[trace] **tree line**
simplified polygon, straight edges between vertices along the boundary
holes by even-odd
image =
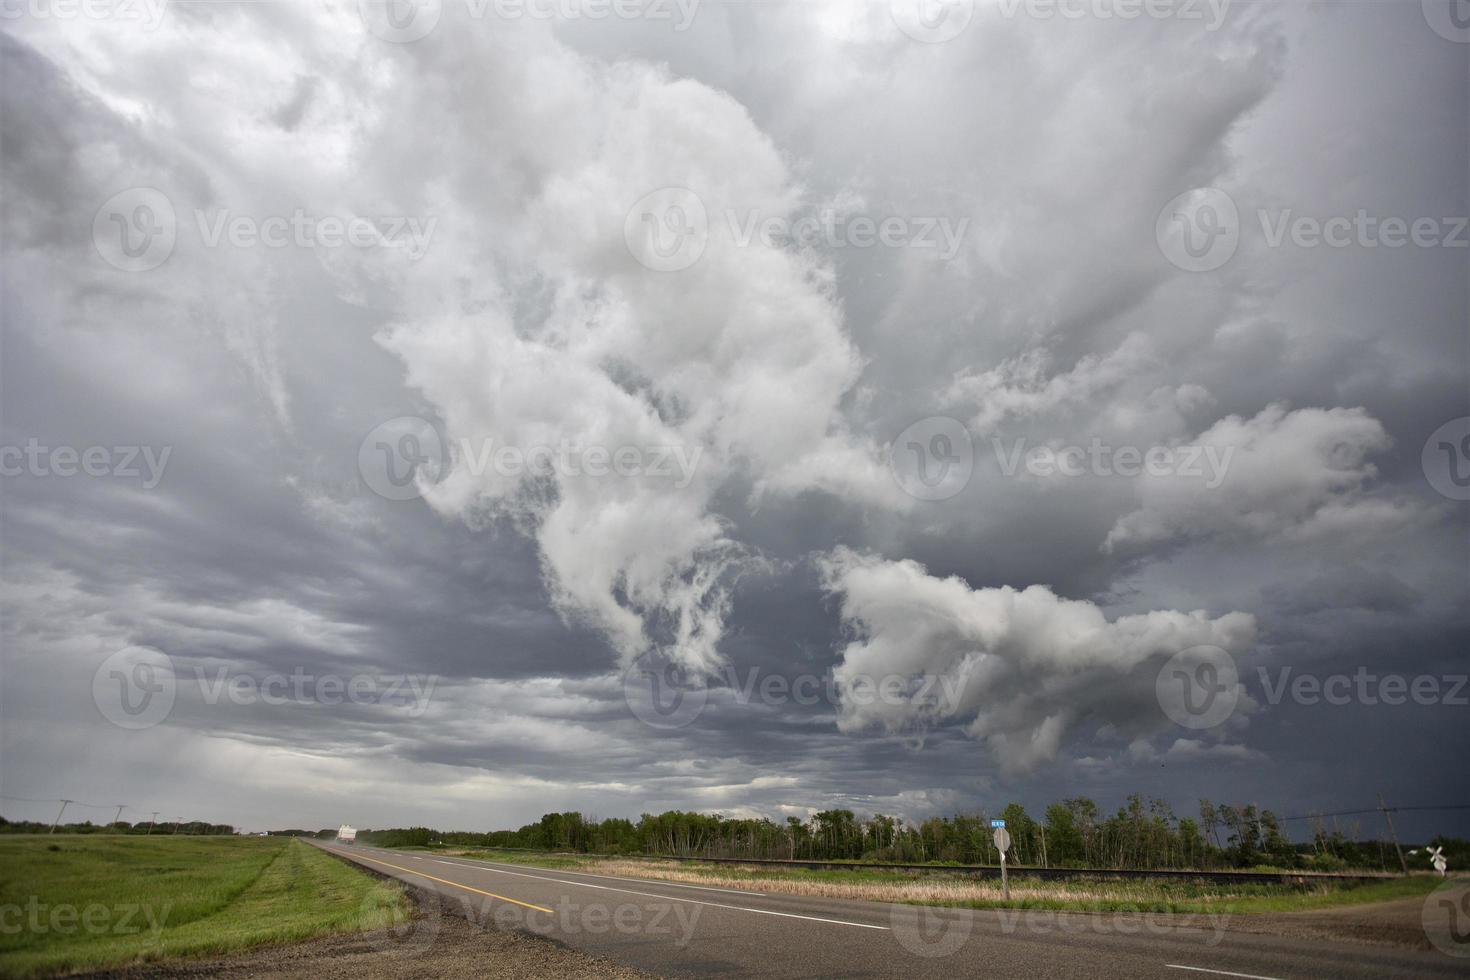
[[[1340,829],[1319,819],[1308,828],[1307,840],[1293,841],[1276,815],[1269,809],[1200,800],[1197,814],[1178,817],[1166,802],[1133,794],[1114,813],[1105,813],[1093,800],[1080,796],[1051,804],[1037,817],[1015,802],[992,814],[986,811],[913,821],[881,814],[860,818],[850,809],[830,809],[778,822],[765,818],[730,818],[715,814],[679,811],[642,815],[637,822],[622,818],[599,819],[576,812],[551,813],[518,829],[484,833],[440,831],[425,827],[358,831],[358,841],[391,847],[443,844],[618,855],[916,863],[993,864],[1000,859],[992,840],[991,817],[1004,819],[1013,843],[1007,860],[1016,866],[1200,870],[1263,867],[1324,871],[1348,868],[1396,869],[1394,846],[1381,840],[1360,840],[1356,823]],[[1457,851],[1465,848],[1464,842],[1436,839]],[[333,837],[336,830],[321,830],[316,836]]]
[[[173,822],[160,822],[156,824],[146,821],[135,822],[121,821],[98,824],[88,821],[58,824],[55,829],[57,833],[74,834],[129,834],[146,835],[150,834],[223,835],[234,835],[235,827],[225,824],[213,824],[201,821]],[[0,834],[44,834],[52,831],[51,823],[33,821],[10,821],[0,816]]]

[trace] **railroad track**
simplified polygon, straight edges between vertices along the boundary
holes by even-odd
[[[1395,876],[1387,874],[1359,873],[1355,874],[1292,872],[1213,871],[1012,867],[1008,870],[1012,877],[1030,877],[1045,880],[1069,880],[1083,878],[1123,880],[1164,880],[1207,881],[1217,883],[1306,884],[1316,881],[1329,882],[1362,882],[1384,880]],[[695,857],[641,856],[632,860],[669,860],[696,863],[747,865],[824,870],[883,870],[911,873],[939,873],[1000,878],[1000,866],[907,864]]]

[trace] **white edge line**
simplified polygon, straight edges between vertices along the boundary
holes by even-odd
[[[644,879],[573,871],[561,869],[538,869],[560,874],[568,874],[612,880],[629,881],[672,887],[677,887],[731,894],[739,894],[765,897],[766,893],[732,888],[703,886],[674,882],[653,878]],[[495,868],[504,868],[503,864],[470,858],[462,859],[473,864],[456,866],[485,866]],[[452,864],[452,862],[439,861],[443,864]]]
[[[1176,964],[1163,964],[1168,968],[1243,978],[1247,980],[1281,980],[1281,978],[1268,977],[1243,973]]]
[[[651,898],[760,914],[884,931],[891,931],[890,927],[819,917],[737,906],[637,891],[596,884],[568,881],[561,879],[506,870],[491,866],[480,866],[483,871],[572,885],[576,887],[605,890]]]

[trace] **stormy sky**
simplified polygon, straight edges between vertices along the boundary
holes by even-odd
[[[1199,795],[1291,813],[1468,801],[1470,350],[1467,333],[1470,40],[1462,3],[931,0],[484,0],[5,0],[0,38],[0,167],[3,220],[3,654],[0,792],[6,817],[50,818],[59,797],[255,827],[425,824],[474,830],[516,826],[554,808],[624,816],[676,807],[781,817],[833,806],[909,817],[1089,794],[1109,808],[1136,790],[1193,813]],[[1403,814],[1404,833],[1470,832],[1464,812]]]

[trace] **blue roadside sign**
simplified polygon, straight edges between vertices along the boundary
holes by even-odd
[[[1005,828],[1006,824],[1006,821],[1002,819],[992,819],[990,823],[991,829]]]

